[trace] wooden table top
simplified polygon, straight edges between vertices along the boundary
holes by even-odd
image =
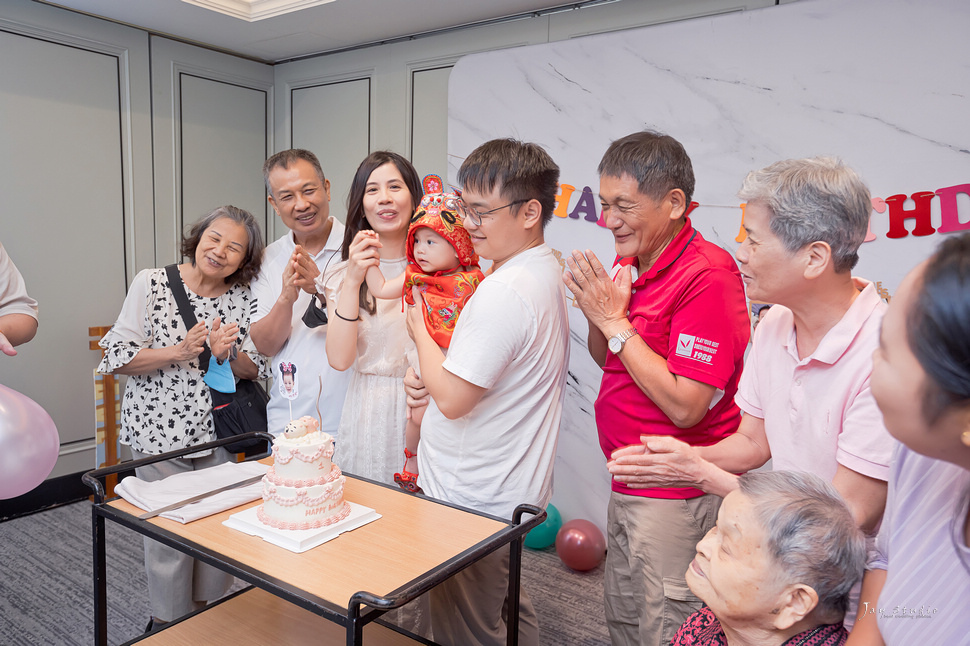
[[[232,514],[261,503],[257,501],[186,524],[159,517],[145,521],[191,541],[223,558],[237,561],[259,572],[346,609],[353,593],[364,591],[383,597],[507,527],[508,524],[348,476],[345,488],[345,499],[373,509],[381,514],[381,518],[300,554],[294,553],[253,536],[226,527],[221,523]],[[107,505],[136,517],[144,511],[119,498]]]
[[[138,642],[147,646],[197,646],[202,643],[211,646],[264,646],[268,644],[294,646],[346,645],[346,628],[283,600],[263,590],[254,588],[207,609],[203,612],[153,634]],[[415,646],[418,642],[376,623],[369,623],[363,629],[363,643],[369,646]]]

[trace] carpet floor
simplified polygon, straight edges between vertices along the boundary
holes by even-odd
[[[10,645],[67,646],[92,644],[93,640],[93,589],[91,521],[91,504],[80,502],[0,523],[0,644]],[[545,550],[523,550],[523,585],[533,601],[539,618],[542,645],[600,646],[609,644],[602,601],[603,566],[586,573],[574,572],[563,565],[552,547]],[[147,585],[143,561],[142,536],[108,521],[107,532],[108,638],[112,645],[136,638],[143,631],[149,617]]]

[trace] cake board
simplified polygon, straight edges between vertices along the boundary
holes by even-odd
[[[257,536],[270,543],[296,553],[302,553],[335,538],[344,532],[350,531],[381,518],[375,510],[352,502],[346,502],[351,508],[350,514],[342,520],[329,526],[304,530],[289,530],[279,529],[263,524],[257,517],[258,505],[231,515],[227,520],[223,521],[223,525],[250,535]]]

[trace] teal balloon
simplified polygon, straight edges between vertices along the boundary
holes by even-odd
[[[557,534],[562,525],[562,518],[557,508],[550,503],[546,508],[547,516],[546,520],[528,532],[524,542],[525,546],[532,549],[543,549],[555,544]]]

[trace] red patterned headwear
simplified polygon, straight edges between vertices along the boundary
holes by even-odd
[[[428,227],[449,241],[455,249],[459,262],[463,266],[478,266],[479,260],[468,234],[463,225],[463,220],[466,216],[465,206],[460,196],[454,193],[425,194],[412,217],[407,240],[407,258],[409,263],[415,264],[414,253],[414,234],[419,227]]]

